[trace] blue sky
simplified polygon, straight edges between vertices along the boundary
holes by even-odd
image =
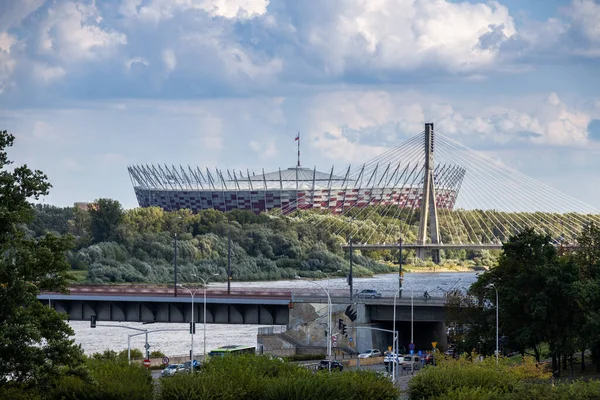
[[[600,185],[596,185],[600,163],[600,6],[599,0],[506,0],[502,1],[394,0],[112,0],[7,0],[0,2],[0,127],[18,136],[11,158],[46,172],[54,187],[44,202],[61,206],[102,197],[117,198],[127,209],[137,204],[125,166],[140,163],[184,164],[260,171],[294,166],[296,159],[295,134],[301,131],[303,165],[324,170],[360,163],[422,130],[424,122],[435,122],[436,130],[600,209]]]

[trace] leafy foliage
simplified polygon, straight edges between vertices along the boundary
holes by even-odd
[[[340,270],[347,274],[349,267],[349,259],[332,235],[299,219],[271,217],[265,214],[257,215],[249,211],[237,210],[225,213],[209,209],[193,215],[188,209],[170,212],[154,207],[122,211],[118,201],[100,199],[89,207],[88,218],[81,218],[80,210],[37,207],[35,220],[29,227],[31,235],[57,230],[53,223],[59,223],[70,233],[80,232],[83,236],[77,237],[78,250],[68,253],[68,260],[74,270],[87,270],[89,281],[95,283],[116,283],[133,282],[166,283],[173,280],[173,266],[175,254],[175,234],[177,234],[177,261],[180,281],[192,280],[194,275],[205,276],[219,273],[219,279],[226,279],[227,259],[231,238],[231,261],[233,278],[237,280],[265,280],[292,279],[297,275],[309,277],[322,277],[321,272],[330,273]],[[390,271],[388,267],[360,254],[354,254],[355,276],[368,275]]]
[[[52,309],[42,305],[37,298],[41,290],[52,291],[63,291],[67,288],[69,265],[64,255],[72,246],[71,238],[50,233],[34,238],[26,234],[22,227],[33,221],[35,213],[29,201],[47,194],[50,186],[45,175],[40,171],[33,171],[25,166],[19,166],[8,172],[7,167],[10,163],[6,151],[14,142],[14,137],[3,130],[0,135],[0,305],[0,386],[7,383],[45,388],[63,373],[72,372],[76,373],[83,360],[82,350],[69,338],[73,332],[62,316]]]
[[[448,318],[452,325],[463,328],[464,333],[457,342],[462,351],[474,348],[484,354],[491,354],[495,347],[496,288],[499,300],[499,321],[501,340],[501,350],[510,348],[523,354],[532,348],[538,362],[543,355],[541,345],[548,344],[548,356],[552,357],[552,371],[558,374],[561,370],[559,363],[562,357],[563,369],[567,368],[567,356],[572,360],[574,352],[591,348],[599,368],[598,355],[600,340],[598,333],[600,326],[599,310],[600,268],[600,231],[592,223],[583,230],[580,242],[581,249],[574,253],[560,255],[548,236],[536,234],[532,229],[528,229],[510,238],[503,246],[503,252],[496,267],[482,274],[466,295],[458,292],[451,293],[448,298]]]
[[[494,358],[490,357],[480,362],[474,362],[466,358],[457,360],[438,357],[439,361],[437,367],[427,367],[409,382],[409,393],[411,399],[441,399],[445,398],[468,399],[485,398],[485,395],[511,393],[523,382],[537,382],[544,381],[549,382],[550,375],[540,367],[530,358],[520,365],[512,366],[501,364],[497,366]]]
[[[201,373],[177,375],[172,378],[161,380],[159,400],[172,400],[237,399],[241,400],[252,399],[276,400],[299,399],[328,399],[335,400],[372,399],[379,400],[398,398],[398,392],[389,380],[372,372],[364,371],[337,373],[313,373],[304,367],[288,363],[280,360],[257,356],[234,356],[214,359],[205,365]]]
[[[114,361],[91,359],[86,363],[90,373],[90,379],[84,379],[74,376],[67,376],[60,379],[55,388],[45,399],[50,400],[120,400],[124,399],[133,400],[145,400],[152,399],[154,389],[150,373],[146,368],[139,365],[127,365],[126,361]]]

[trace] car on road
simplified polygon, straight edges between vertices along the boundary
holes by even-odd
[[[337,370],[341,372],[343,369],[343,365],[338,361],[331,361],[331,370]],[[329,361],[327,360],[321,360],[318,366],[318,370],[329,370]]]
[[[360,292],[355,296],[358,298],[368,298],[373,299],[382,297],[382,294],[378,291],[374,289],[365,289]]]
[[[361,359],[376,357],[380,357],[382,356],[381,352],[377,349],[368,349],[358,355],[358,358],[363,358]]]
[[[421,361],[419,357],[414,355],[406,355],[403,360],[402,365],[403,370],[412,370],[410,369],[419,370],[421,367]]]
[[[425,365],[433,365],[434,363],[434,358],[435,358],[433,354],[426,354],[423,359],[424,359]]]
[[[187,361],[181,365],[183,365],[183,366],[182,370],[179,372],[190,372],[192,363],[191,361]],[[200,369],[201,365],[197,360],[194,360],[194,370],[196,371]]]
[[[178,373],[180,369],[180,365],[178,364],[171,364],[167,366],[162,370],[161,375],[162,377],[166,377],[173,376]]]
[[[396,354],[390,352],[386,354],[384,358],[384,363],[387,367],[390,364],[394,364],[398,365],[401,357],[403,360],[403,358],[401,355],[400,357]]]

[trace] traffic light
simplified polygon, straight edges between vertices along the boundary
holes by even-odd
[[[91,318],[91,328],[96,328],[96,315],[92,315]]]
[[[195,328],[195,322],[190,322],[190,334],[195,334],[196,329]]]
[[[347,334],[347,325],[342,323],[341,332],[345,337]]]
[[[341,330],[342,330],[342,326],[344,325],[343,323],[343,319],[339,318],[341,319],[338,319],[338,329]]]

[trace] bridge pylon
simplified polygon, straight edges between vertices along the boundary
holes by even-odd
[[[430,232],[431,244],[441,244],[439,230],[434,179],[434,123],[425,123],[425,130],[424,151],[425,157],[424,174],[421,201],[419,228],[417,239],[417,244],[423,245],[427,243],[428,223]],[[440,254],[439,249],[432,249],[432,260],[436,263],[440,263]],[[421,259],[425,259],[426,249],[422,247],[417,249],[417,256]]]

